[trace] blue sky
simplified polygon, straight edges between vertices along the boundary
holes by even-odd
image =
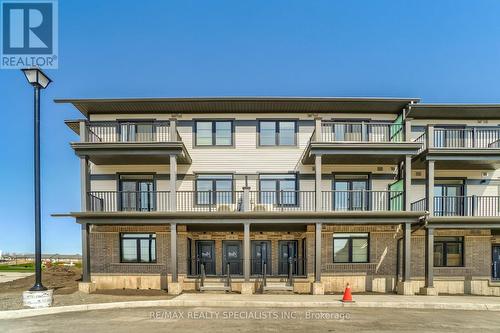
[[[208,96],[347,96],[420,97],[426,102],[443,102],[500,103],[500,2],[496,0],[460,1],[400,1],[290,1],[93,1],[59,0],[59,69],[46,71],[55,82],[42,95],[42,167],[43,251],[48,252],[80,253],[80,230],[72,219],[52,218],[50,214],[79,210],[79,162],[67,143],[77,138],[63,123],[64,119],[81,118],[80,114],[69,106],[52,103],[53,98]],[[32,90],[18,70],[0,70],[0,109],[3,125],[0,131],[0,251],[33,251]]]

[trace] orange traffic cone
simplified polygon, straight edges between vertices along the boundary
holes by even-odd
[[[350,285],[348,282],[345,290],[343,296],[342,302],[354,302],[352,298],[351,289]]]

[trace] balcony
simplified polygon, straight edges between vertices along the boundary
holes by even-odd
[[[434,209],[433,216],[462,216],[471,217],[475,216],[482,217],[495,217],[500,216],[500,196],[438,196],[434,197]],[[426,203],[426,199],[422,199],[412,203],[411,208],[414,211],[425,211]]]
[[[396,164],[403,160],[405,155],[415,155],[420,147],[420,144],[413,142],[407,142],[405,136],[405,129],[403,124],[399,124],[386,122],[361,122],[321,121],[321,125],[316,127],[302,160],[304,164],[314,164],[314,155],[322,155],[324,163],[341,164]]]
[[[199,212],[316,212],[315,191],[176,191],[175,209],[172,209],[172,199],[169,191],[93,191],[87,193],[88,211],[94,212]],[[403,211],[403,191],[379,191],[363,190],[361,191],[322,191],[322,198],[323,212],[370,211],[374,212],[395,211]]]
[[[169,155],[176,155],[179,163],[184,164],[192,163],[190,157],[176,129],[168,121],[130,121],[118,122],[114,121],[84,122],[68,121],[67,125],[80,135],[80,142],[70,143],[78,156],[86,156],[95,164],[170,164]]]
[[[423,166],[424,160],[435,160],[438,167],[456,169],[497,169],[500,165],[500,127],[488,127],[440,128],[436,128],[433,126],[428,126],[425,132],[413,141],[422,144],[418,152],[419,156],[413,161],[419,166]]]

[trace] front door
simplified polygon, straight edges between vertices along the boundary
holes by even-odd
[[[297,245],[298,243],[295,239],[290,241],[279,241],[279,255],[278,270],[278,274],[283,275],[288,274],[290,265],[291,263],[292,270],[292,274],[297,274],[297,250],[298,246]]]
[[[201,274],[201,266],[204,265],[205,269],[205,275],[216,275],[215,264],[215,245],[214,241],[196,241],[197,261],[197,274]]]
[[[263,274],[264,270],[264,264],[266,267],[266,275],[271,275],[272,270],[271,259],[271,241],[257,241],[251,241],[252,252],[252,256],[251,275],[259,275]]]
[[[241,253],[241,241],[223,241],[223,274],[227,274],[227,268],[229,265],[229,270],[231,275],[242,275],[243,271]]]
[[[495,280],[500,280],[500,245],[493,245],[492,250],[492,279]]]

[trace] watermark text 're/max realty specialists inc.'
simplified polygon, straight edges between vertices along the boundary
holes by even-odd
[[[0,2],[0,16],[2,32],[1,35],[1,57],[0,68],[5,69],[16,69],[30,67],[37,67],[51,69],[58,68],[58,2],[54,0],[26,1],[4,0]]]

